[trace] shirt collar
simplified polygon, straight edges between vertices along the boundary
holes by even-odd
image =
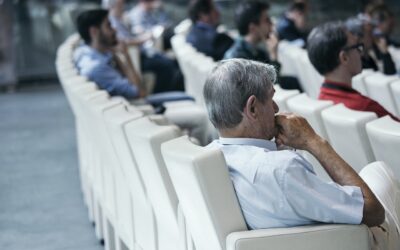
[[[207,23],[199,21],[197,21],[195,25],[200,28],[205,28],[203,29],[215,31],[216,29],[216,27]]]
[[[239,37],[237,41],[238,41],[238,42],[242,48],[250,53],[254,56],[257,56],[258,55],[258,51],[257,47],[254,46],[245,40],[244,37]]]
[[[267,149],[271,151],[276,151],[277,147],[275,143],[269,140],[260,139],[252,138],[228,138],[220,137],[218,142],[224,145],[245,145],[254,146]]]

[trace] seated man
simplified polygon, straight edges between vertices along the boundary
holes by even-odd
[[[288,9],[278,21],[277,28],[278,36],[280,40],[286,40],[298,45],[305,48],[305,43],[307,36],[305,31],[306,11],[306,4],[299,2],[293,2]]]
[[[350,166],[335,152],[328,142],[316,134],[304,118],[291,114],[277,114],[278,108],[273,99],[276,74],[273,66],[243,59],[222,60],[208,77],[203,91],[210,120],[220,133],[220,139],[211,143],[208,147],[221,149],[228,165],[231,178],[246,222],[250,229],[285,227],[313,224],[320,222],[328,223],[365,224],[371,227],[379,226],[385,220],[385,210],[368,186]],[[298,149],[306,150],[315,156],[335,182],[327,182],[316,176],[310,163],[293,150],[278,150],[277,146],[284,145]],[[275,136],[275,142],[271,141]]]
[[[213,1],[211,0],[192,0],[189,7],[189,16],[193,23],[191,28],[187,36],[187,42],[189,43],[200,52],[206,55],[211,57],[215,60],[221,60],[226,50],[232,45],[233,41],[229,36],[223,33],[217,33],[217,27],[219,24],[219,17],[220,15]]]
[[[379,118],[388,114],[394,119],[398,121],[400,120],[390,113],[379,104],[373,100],[367,97],[362,95],[351,87],[352,81],[352,77],[360,73],[362,69],[361,55],[364,47],[360,42],[358,37],[353,35],[347,31],[343,24],[339,22],[331,22],[319,26],[313,29],[308,38],[307,48],[309,57],[311,62],[318,72],[326,78],[322,86],[320,92],[319,99],[326,100],[330,100],[335,103],[342,103],[347,107],[354,110],[375,112]]]
[[[277,61],[278,55],[277,51],[278,41],[272,30],[273,29],[271,21],[268,14],[269,5],[266,3],[258,1],[245,1],[236,8],[235,15],[235,22],[240,34],[231,48],[224,54],[224,59],[239,58],[249,59],[274,65],[278,72],[281,66],[279,62]],[[299,89],[301,92],[301,88],[296,78],[290,77],[281,77],[279,83],[283,89]],[[259,48],[259,44],[262,44],[263,49]]]
[[[85,44],[75,50],[74,57],[75,63],[80,74],[87,77],[91,81],[95,82],[100,89],[104,89],[112,96],[122,96],[129,100],[133,100],[147,95],[140,87],[140,80],[134,68],[126,51],[123,51],[123,56],[126,62],[125,64],[115,55],[114,50],[117,43],[116,34],[109,21],[107,10],[98,9],[83,12],[77,19],[77,26],[79,33]],[[182,128],[190,130],[192,136],[197,138],[200,142],[204,144],[207,138],[207,128],[208,126],[203,109],[194,104],[192,105],[175,105],[170,109],[168,108],[165,114],[167,118],[174,122]],[[147,96],[146,101],[154,105],[158,105],[164,102],[178,100],[194,100],[182,92],[173,91],[154,95]]]

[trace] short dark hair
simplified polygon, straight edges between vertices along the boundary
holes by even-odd
[[[329,22],[324,24],[320,25],[313,29],[308,37],[307,46],[308,55],[311,62],[318,72],[323,75],[332,71],[338,67],[339,63],[339,54],[342,49],[346,46],[347,42],[347,37],[346,30],[342,22]]]
[[[306,9],[306,4],[302,2],[294,2],[290,4],[288,8],[288,11],[297,11],[303,13],[305,13],[307,8]]]
[[[91,43],[91,39],[89,31],[90,27],[100,27],[101,23],[108,17],[108,10],[102,9],[92,9],[94,10],[90,10],[82,12],[77,18],[76,24],[79,34],[86,44],[90,44]]]
[[[251,23],[255,24],[259,24],[260,19],[262,12],[269,9],[269,4],[265,2],[255,1],[247,1],[242,3],[236,8],[235,13],[234,20],[236,24],[236,26],[239,31],[240,35],[244,35],[248,34],[249,30],[249,26]]]
[[[214,6],[212,0],[192,0],[190,3],[188,11],[189,17],[192,21],[194,23],[199,20],[201,14],[208,14],[213,10]]]

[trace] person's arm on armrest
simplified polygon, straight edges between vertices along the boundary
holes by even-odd
[[[276,121],[278,129],[278,133],[276,137],[277,144],[282,144],[310,152],[322,165],[333,180],[340,185],[358,186],[360,188],[363,195],[364,202],[362,223],[363,223],[371,227],[380,225],[385,220],[385,212],[383,207],[365,182],[360,177],[335,151],[326,140],[317,135],[305,119],[299,116],[292,114],[278,114],[276,117]]]

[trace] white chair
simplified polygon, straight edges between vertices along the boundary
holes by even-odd
[[[394,101],[396,105],[397,110],[400,112],[400,80],[394,80],[390,85],[390,87]],[[400,117],[400,114],[399,115]]]
[[[400,158],[399,154],[400,144],[400,123],[393,120],[388,116],[386,116],[370,122],[366,124],[366,129],[371,146],[376,159],[382,161],[383,161],[391,167],[396,177],[396,178],[400,180]]]
[[[157,249],[162,250],[169,250],[186,249],[185,242],[185,236],[184,231],[180,234],[178,218],[178,199],[163,160],[161,153],[161,144],[166,141],[176,138],[182,134],[178,127],[171,125],[159,126],[148,117],[145,117],[129,124],[125,130],[128,140],[146,189],[148,197],[154,210],[157,233]]]
[[[104,114],[104,118],[111,141],[112,146],[117,155],[116,178],[116,200],[118,212],[117,217],[117,229],[116,233],[119,238],[117,242],[117,246],[123,249],[144,249],[155,250],[156,246],[155,225],[153,209],[148,199],[142,177],[139,172],[138,166],[128,142],[128,138],[125,129],[132,123],[141,118],[142,115],[125,105],[120,105],[108,110]]]
[[[374,160],[374,158],[370,144],[369,144],[365,128],[365,124],[370,121],[376,119],[376,113],[357,111],[349,109],[342,104],[338,104],[322,111],[322,118],[331,144],[343,159],[358,172],[366,165]]]
[[[216,250],[226,249],[230,250],[249,249],[305,249],[310,250],[323,248],[327,250],[332,249],[369,249],[368,230],[365,225],[319,225],[290,228],[283,228],[248,231],[237,200],[224,158],[220,150],[208,149],[194,145],[187,137],[181,137],[167,142],[162,145],[162,153],[169,173],[176,191],[187,223],[194,240],[195,246],[197,250],[211,249]]]
[[[304,117],[309,123],[313,128],[317,134],[326,139],[328,139],[327,133],[322,120],[321,114],[322,110],[332,106],[333,102],[332,101],[316,100],[309,97],[304,93],[298,95],[291,98],[287,101],[287,105],[288,109],[292,112],[300,115]],[[319,176],[326,180],[331,180],[329,176],[325,170],[313,156],[307,152],[304,151],[304,155],[307,160],[314,166],[314,169]]]
[[[286,103],[288,100],[289,99],[299,94],[300,93],[299,90],[290,90],[282,89],[279,85],[275,84],[274,86],[275,92],[273,99],[276,103],[278,105],[279,109],[280,112],[284,111],[288,111],[288,108]]]
[[[379,73],[365,77],[365,81],[368,93],[370,98],[376,101],[382,105],[385,109],[394,114],[398,116],[399,112],[394,101],[394,97],[391,92],[390,83],[398,79],[398,76],[389,76]]]
[[[357,75],[352,78],[352,87],[363,95],[368,96],[367,88],[365,82],[365,78],[368,76],[375,74],[376,72],[371,69],[364,69],[361,73]]]
[[[400,211],[400,195],[398,181],[395,177],[393,172],[384,162],[380,161],[371,163],[362,169],[359,174],[362,179],[366,182],[371,190],[375,195],[385,209],[385,227],[389,230],[387,239],[388,249],[398,249],[400,244],[398,232],[400,232],[400,223],[399,219]]]

